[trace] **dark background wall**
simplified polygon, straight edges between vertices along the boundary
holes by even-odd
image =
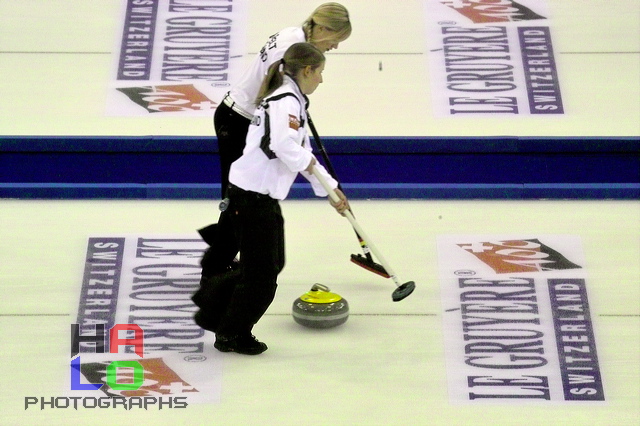
[[[640,138],[527,138],[505,137],[496,138],[326,137],[323,142],[345,190],[351,198],[438,198],[533,199],[537,198],[640,199]],[[0,137],[0,197],[8,198],[220,198],[219,167],[216,138],[194,137]],[[314,197],[303,179],[292,188],[290,198]]]

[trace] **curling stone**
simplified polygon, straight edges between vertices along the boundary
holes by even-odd
[[[347,321],[349,313],[349,308],[347,300],[335,293],[331,293],[329,288],[321,284],[314,284],[310,291],[304,294],[294,301],[292,314],[294,319],[297,323],[310,328],[331,328],[342,324]]]

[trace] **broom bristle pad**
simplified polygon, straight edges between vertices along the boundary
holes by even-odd
[[[372,272],[382,276],[386,278],[390,278],[390,276],[384,268],[380,265],[370,262],[361,255],[352,255],[351,260],[355,264],[364,268]]]

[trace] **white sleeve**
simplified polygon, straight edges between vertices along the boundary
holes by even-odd
[[[320,197],[328,196],[328,194],[322,185],[321,185],[316,176],[312,175],[305,171],[301,172],[301,173],[310,183],[315,194]],[[320,163],[316,163],[315,167],[317,172],[319,172],[325,179],[329,185],[332,189],[336,189],[338,186],[338,182],[332,177],[329,174],[326,170]]]
[[[275,154],[287,167],[291,172],[300,172],[306,169],[311,161],[313,154],[302,146],[305,138],[307,138],[305,129],[301,126],[299,121],[301,104],[296,98],[288,96],[274,102],[270,102],[268,111],[270,140],[269,147]]]

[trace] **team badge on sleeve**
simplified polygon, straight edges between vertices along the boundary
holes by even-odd
[[[297,131],[300,127],[300,122],[298,118],[296,116],[289,114],[289,127]]]

